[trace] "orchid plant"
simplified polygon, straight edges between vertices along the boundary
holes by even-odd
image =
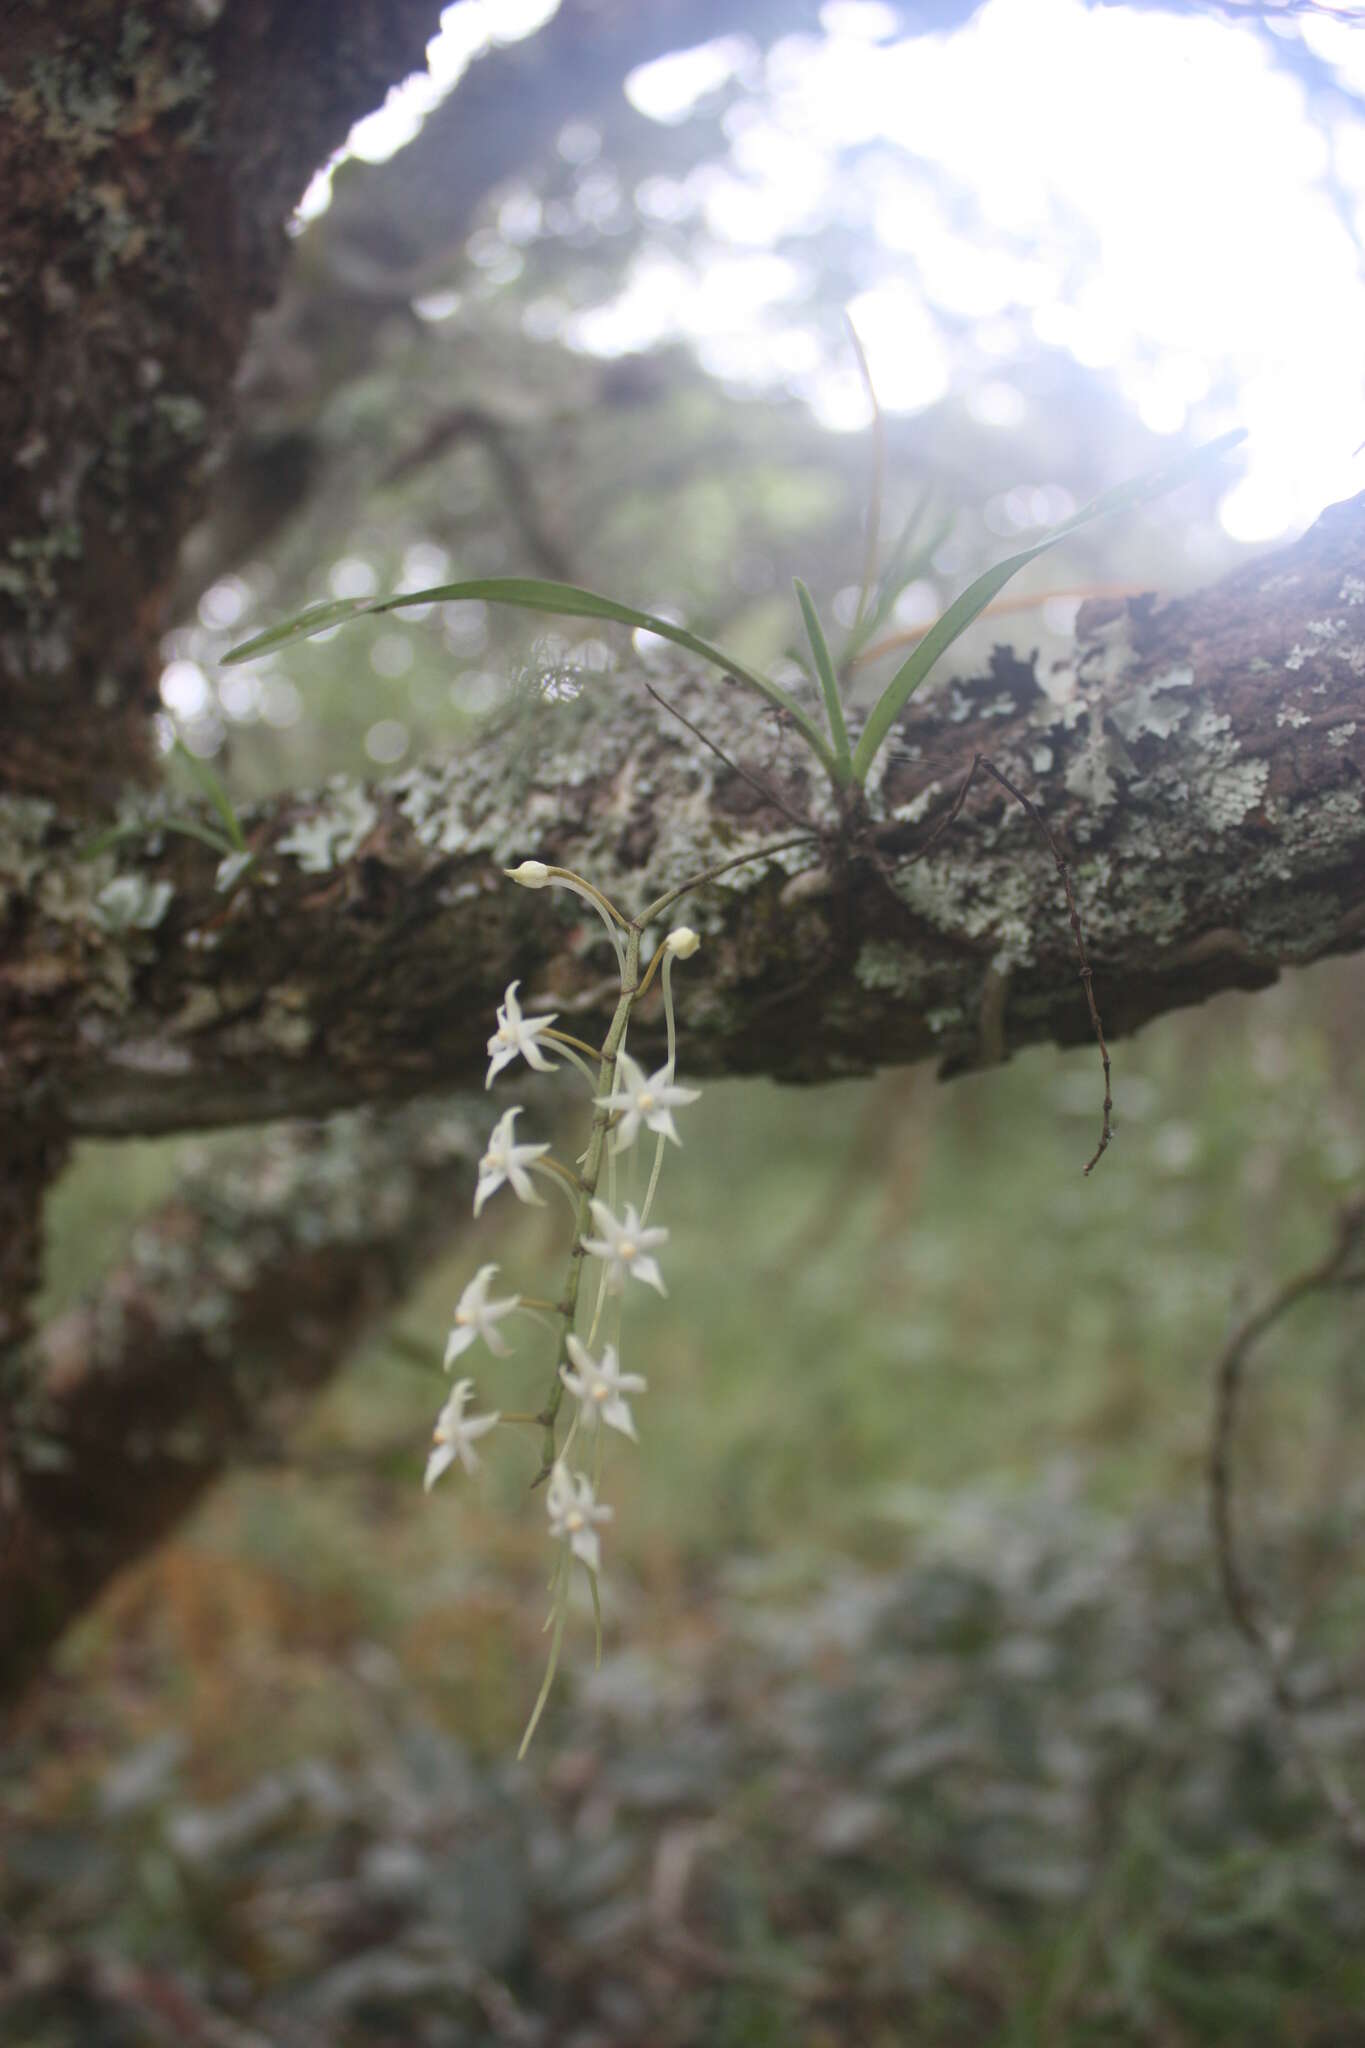
[[[586,1149],[574,1166],[555,1159],[548,1144],[516,1140],[517,1104],[498,1117],[479,1165],[474,1215],[505,1186],[522,1202],[540,1203],[534,1178],[555,1182],[573,1207],[573,1232],[562,1286],[555,1299],[491,1294],[498,1266],[481,1265],[457,1303],[444,1357],[447,1371],[481,1342],[496,1358],[510,1355],[507,1326],[520,1314],[549,1324],[556,1341],[545,1401],[534,1414],[466,1413],[475,1395],[471,1378],[457,1380],[437,1420],[425,1480],[428,1489],[457,1462],[469,1474],[479,1465],[474,1444],[501,1424],[526,1423],[542,1431],[541,1463],[533,1484],[543,1485],[554,1560],[550,1581],[548,1665],[518,1753],[524,1755],[545,1707],[560,1658],[575,1564],[586,1572],[601,1646],[601,1532],[613,1513],[601,1497],[608,1435],[638,1440],[630,1397],[648,1391],[642,1375],[621,1369],[621,1322],[631,1279],[667,1293],[659,1259],[669,1232],[650,1221],[665,1152],[680,1141],[674,1115],[697,1100],[697,1091],[678,1084],[671,969],[697,949],[696,933],[682,925],[661,939],[641,972],[644,934],[682,895],[735,862],[707,871],[629,920],[592,883],[566,869],[529,858],[507,874],[523,888],[566,888],[592,906],[610,939],[619,973],[619,1000],[601,1046],[591,1047],[558,1029],[556,1013],[525,1015],[515,980],[506,989],[488,1045],[488,1087],[519,1060],[538,1072],[576,1068],[592,1089],[593,1117]],[[951,603],[892,675],[855,732],[851,732],[844,690],[909,583],[925,573],[945,532],[922,533],[922,504],[879,576],[876,571],[877,500],[869,517],[869,560],[853,626],[836,662],[806,584],[796,580],[795,593],[809,647],[807,700],[680,624],[566,582],[520,577],[476,578],[390,596],[319,603],[239,646],[224,659],[240,663],[364,616],[467,599],[539,613],[614,622],[670,641],[774,706],[801,737],[832,784],[838,816],[855,829],[866,816],[863,792],[873,765],[908,701],[940,658],[1023,567],[1092,521],[1144,504],[1184,482],[1243,438],[1232,432],[1163,469],[1110,490],[1026,548],[984,571]],[[1065,857],[1036,808],[999,769],[979,755],[952,805],[921,848],[925,851],[958,814],[974,775],[982,769],[1023,805],[1048,842],[1062,879],[1105,1080],[1103,1131],[1088,1174],[1111,1140],[1110,1066]],[[658,976],[667,1028],[667,1059],[649,1075],[625,1047],[629,1020]],[[655,1141],[645,1196],[637,1206],[633,1181],[618,1211],[618,1161],[632,1169],[644,1133]],[[585,1334],[578,1329],[585,1273],[590,1274]],[[573,1404],[567,1428],[560,1421],[566,1394]],[[803,838],[824,836],[806,820]]]
[[[700,1097],[675,1079],[676,1027],[672,985],[672,964],[695,953],[700,940],[685,924],[667,932],[640,970],[646,932],[695,882],[662,897],[637,918],[627,919],[601,891],[571,871],[528,859],[507,875],[523,888],[566,888],[592,904],[611,941],[619,972],[619,999],[601,1046],[593,1047],[556,1028],[556,1013],[526,1016],[514,981],[506,990],[488,1046],[487,1088],[519,1059],[538,1072],[577,1070],[591,1090],[593,1114],[586,1149],[574,1165],[555,1158],[548,1143],[517,1143],[514,1128],[523,1106],[510,1105],[497,1120],[480,1161],[473,1203],[475,1216],[506,1185],[521,1202],[542,1203],[533,1176],[555,1183],[570,1202],[574,1221],[563,1281],[554,1299],[493,1291],[499,1267],[480,1265],[455,1306],[444,1361],[447,1371],[480,1343],[498,1359],[512,1355],[508,1329],[519,1314],[549,1326],[556,1343],[543,1405],[532,1415],[492,1410],[467,1415],[476,1390],[471,1378],[457,1380],[437,1419],[424,1480],[428,1490],[457,1462],[470,1474],[479,1466],[475,1443],[500,1424],[527,1423],[542,1431],[541,1462],[533,1484],[544,1484],[549,1536],[554,1546],[547,1625],[550,1647],[545,1676],[518,1753],[524,1755],[544,1709],[558,1666],[575,1564],[583,1566],[590,1586],[601,1656],[601,1531],[613,1512],[601,1497],[609,1433],[639,1441],[629,1397],[647,1392],[646,1378],[620,1366],[622,1313],[630,1279],[667,1293],[658,1258],[669,1232],[650,1221],[666,1148],[681,1143],[674,1116]],[[658,978],[667,1034],[667,1058],[649,1075],[625,1048],[631,1016]],[[646,1134],[655,1141],[644,1199],[636,1204],[634,1167]],[[617,1181],[627,1178],[631,1199],[618,1198]],[[562,1414],[566,1394],[573,1411],[565,1429]]]
[[[536,613],[613,622],[653,634],[700,658],[730,682],[753,690],[788,719],[823,768],[837,795],[855,801],[898,718],[933,666],[1021,569],[1068,537],[1099,519],[1135,508],[1169,492],[1232,450],[1245,436],[1238,429],[1145,476],[1112,488],[1022,550],[982,572],[944,611],[885,684],[854,739],[846,715],[843,685],[889,617],[901,592],[927,568],[945,530],[926,537],[922,530],[927,505],[917,507],[880,577],[869,568],[851,633],[836,663],[809,590],[799,578],[794,585],[824,714],[823,721],[774,679],[676,622],[569,583],[526,577],[498,577],[461,580],[385,597],[337,599],[316,604],[231,650],[223,659],[229,665],[254,659],[284,645],[331,630],[358,618],[446,602],[477,600]]]

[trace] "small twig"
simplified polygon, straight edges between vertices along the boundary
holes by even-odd
[[[1083,932],[1070,876],[1069,865],[1052,832],[1039,810],[986,756],[976,754],[953,803],[922,844],[910,855],[910,863],[924,858],[959,815],[978,770],[990,776],[1019,803],[1043,837],[1053,857],[1062,880],[1075,947],[1080,964],[1079,974],[1085,991],[1091,1024],[1101,1055],[1104,1079],[1101,1137],[1095,1151],[1083,1170],[1088,1177],[1112,1141],[1111,1061],[1093,991],[1093,974],[1086,952]],[[1003,1031],[1003,1015],[999,1021]]]
[[[456,408],[435,422],[418,446],[400,455],[380,478],[381,487],[399,483],[458,448],[461,443],[472,440],[482,448],[494,472],[500,504],[517,531],[529,561],[540,574],[562,581],[576,581],[575,565],[547,527],[537,504],[534,473],[515,450],[513,425],[486,408],[468,405]]]
[[[1291,1308],[1314,1293],[1365,1288],[1365,1203],[1365,1199],[1346,1206],[1338,1215],[1336,1242],[1326,1258],[1286,1282],[1268,1301],[1241,1322],[1228,1339],[1216,1365],[1214,1417],[1207,1464],[1211,1526],[1220,1581],[1231,1620],[1262,1666],[1276,1707],[1301,1764],[1354,1852],[1365,1855],[1365,1814],[1342,1779],[1305,1736],[1287,1673],[1286,1647],[1254,1591],[1239,1552],[1234,1524],[1232,1455],[1239,1400],[1250,1350]]]
[[[673,903],[706,883],[735,868],[762,861],[818,838],[819,834],[814,827],[806,826],[798,838],[784,840],[740,854],[712,866],[654,901],[632,922],[642,930],[661,916]]]
[[[809,821],[789,806],[777,791],[733,759],[693,721],[646,680],[645,685],[648,692],[664,710],[676,718],[732,771],[748,784],[770,805],[775,808],[791,822],[804,829],[810,829]]]

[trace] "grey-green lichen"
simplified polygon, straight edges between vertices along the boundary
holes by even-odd
[[[195,443],[203,440],[207,432],[208,416],[205,406],[199,399],[188,393],[167,393],[155,395],[151,401],[152,414],[170,436],[180,441]]]
[[[962,1004],[949,1004],[933,1007],[925,1012],[924,1021],[929,1031],[937,1038],[960,1030],[965,1021],[965,1012]]]
[[[48,830],[55,813],[52,804],[40,799],[6,795],[0,797],[0,911],[4,911],[13,893],[25,894],[50,859],[45,847]]]
[[[198,44],[178,38],[163,50],[157,47],[154,26],[144,10],[132,6],[123,11],[117,48],[109,54],[90,36],[74,34],[61,40],[54,50],[32,58],[23,82],[9,90],[8,118],[36,130],[47,143],[61,145],[81,161],[95,157],[121,134],[141,133],[153,119],[179,108],[191,110],[185,138],[190,143],[201,141],[215,75],[206,53]]]
[[[1233,759],[1225,755],[1191,780],[1190,793],[1211,830],[1221,832],[1240,824],[1260,804],[1269,780],[1269,763],[1257,758]]]
[[[1110,707],[1109,716],[1125,739],[1132,745],[1145,734],[1166,740],[1177,730],[1190,711],[1188,699],[1175,693],[1189,692],[1194,682],[1194,670],[1187,666],[1178,666],[1163,671],[1142,683]]]
[[[353,856],[378,823],[378,809],[363,787],[336,777],[328,786],[331,795],[313,815],[299,820],[276,844],[276,852],[295,856],[305,874],[325,874]]]
[[[854,963],[854,978],[866,990],[908,996],[918,987],[922,973],[922,962],[906,947],[888,941],[868,941],[862,946]]]
[[[60,564],[81,559],[82,541],[80,527],[72,520],[60,520],[41,534],[14,537],[7,545],[8,561],[0,561],[0,592],[14,599],[32,617],[55,598],[59,589],[58,572]]]
[[[137,873],[116,875],[101,887],[94,899],[93,913],[96,922],[109,933],[154,929],[161,921],[173,897],[172,885],[163,879],[152,879]]]
[[[411,767],[384,785],[421,842],[442,852],[480,856],[505,869],[528,857],[543,857],[548,846],[566,850],[566,821],[572,819],[572,861],[627,912],[709,867],[753,852],[754,864],[740,864],[688,904],[687,919],[701,931],[721,929],[726,919],[723,895],[743,894],[809,868],[819,860],[813,844],[763,858],[762,849],[793,834],[771,815],[756,824],[731,812],[721,793],[735,778],[710,750],[680,732],[678,745],[640,753],[641,723],[636,687],[609,673],[597,677],[577,701],[539,704],[528,711],[515,735],[496,732],[456,759]],[[683,678],[667,688],[721,749],[743,761],[752,758],[758,729],[753,700],[736,685],[700,686]],[[805,798],[818,822],[830,816],[828,787],[814,765]],[[573,800],[572,791],[592,787],[591,805]],[[805,757],[794,744],[791,759],[800,765]]]
[[[1297,641],[1284,661],[1284,668],[1296,672],[1307,661],[1316,657],[1345,631],[1348,623],[1342,619],[1328,617],[1306,622],[1304,632],[1307,644]]]
[[[976,863],[959,856],[909,862],[896,871],[896,891],[911,910],[938,930],[971,940],[990,941],[1001,962],[1025,963],[1034,955],[1035,939],[1036,855],[1021,832],[1011,851],[1018,857],[993,861],[990,885],[984,887]],[[1032,830],[1021,816],[1024,831]]]
[[[316,1028],[308,1013],[306,992],[299,987],[283,984],[271,990],[266,1003],[261,1022],[263,1035],[267,1041],[293,1057],[306,1051],[316,1036]]]

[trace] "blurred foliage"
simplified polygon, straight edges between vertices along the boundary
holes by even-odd
[[[170,1990],[272,2042],[804,2042],[1330,2044],[1364,2042],[1361,1895],[1295,1767],[1256,1674],[1219,1608],[1201,1500],[1214,1360],[1234,1304],[1321,1252],[1334,1205],[1365,1167],[1359,963],[1338,963],[1255,998],[1228,997],[1118,1047],[1119,1141],[1089,1183],[1079,1177],[1097,1109],[1094,1054],[1040,1052],[943,1090],[924,1072],[808,1093],[740,1083],[707,1090],[663,1183],[670,1299],[633,1305],[631,1360],[651,1381],[636,1407],[643,1444],[610,1462],[606,1665],[590,1673],[586,1623],[529,1768],[508,1763],[540,1670],[544,1550],[534,1442],[499,1441],[478,1479],[418,1490],[449,1306],[475,1261],[496,1257],[512,1284],[531,1288],[560,1252],[560,1216],[495,1201],[400,1319],[318,1407],[281,1468],[242,1474],[69,1641],[52,1683],[11,1737],[8,1870],[1,1890],[16,2040],[159,2042]],[[1314,1741],[1358,1778],[1364,1738],[1361,1310],[1301,1314],[1258,1356],[1239,1445],[1239,1497],[1259,1581],[1299,1638],[1294,1664]],[[62,1193],[57,1238],[97,1256],[115,1223],[112,1166],[129,1148],[89,1147]],[[141,1199],[185,1147],[167,1143],[131,1155]],[[514,1407],[537,1383],[507,1360],[491,1397]]]
[[[207,684],[184,728],[196,750],[224,750],[228,782],[243,797],[343,769],[364,774],[458,742],[472,723],[502,708],[518,676],[572,670],[584,686],[634,653],[625,634],[564,623],[552,629],[469,604],[385,619],[323,643],[301,643],[239,674],[214,674],[225,649],[309,601],[507,573],[572,581],[679,619],[762,666],[802,640],[790,579],[805,577],[825,618],[851,606],[863,568],[873,460],[867,436],[822,430],[806,401],[821,376],[857,376],[842,317],[848,300],[890,274],[917,283],[928,331],[952,364],[949,395],[915,414],[888,414],[883,546],[929,490],[950,527],[918,602],[932,617],[978,572],[1115,483],[1170,461],[1172,441],[1143,427],[1113,377],[1040,340],[1024,308],[973,319],[936,294],[910,250],[888,251],[879,236],[889,209],[997,257],[1037,258],[935,162],[879,141],[846,149],[827,210],[766,246],[728,243],[711,216],[719,188],[744,189],[730,155],[767,107],[759,43],[780,42],[792,10],[755,4],[738,11],[747,55],[674,126],[643,118],[610,72],[614,27],[597,68],[581,62],[568,16],[525,44],[489,53],[392,163],[341,167],[330,209],[299,238],[294,276],[280,307],[261,323],[242,377],[242,420],[205,525],[186,549],[181,623],[165,640],[168,660],[194,663]],[[1043,610],[1044,593],[1106,587],[1188,589],[1240,555],[1214,518],[1210,483],[1107,531],[1078,533],[1029,582],[1039,601],[1016,637],[1053,655],[1064,648],[1074,605]],[[771,265],[787,278],[745,352],[667,341],[639,352],[592,354],[583,320],[622,298],[641,258],[693,269],[728,263],[742,305],[749,275]],[[1063,292],[1076,289],[1099,255],[1081,235],[1048,247]],[[1219,378],[1201,403],[1192,441],[1236,423],[1235,393]],[[509,164],[505,135],[488,124],[500,90],[519,108],[528,153]],[[966,667],[980,663],[1001,629],[982,623],[954,655]],[[892,672],[885,664],[861,678],[870,696]]]

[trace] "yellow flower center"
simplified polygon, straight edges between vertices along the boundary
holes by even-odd
[[[634,1241],[628,1239],[622,1241],[619,1246],[619,1256],[626,1263],[637,1257],[638,1247]]]
[[[638,1108],[645,1113],[650,1112],[655,1106],[655,1097],[651,1091],[643,1091],[638,1098]]]

